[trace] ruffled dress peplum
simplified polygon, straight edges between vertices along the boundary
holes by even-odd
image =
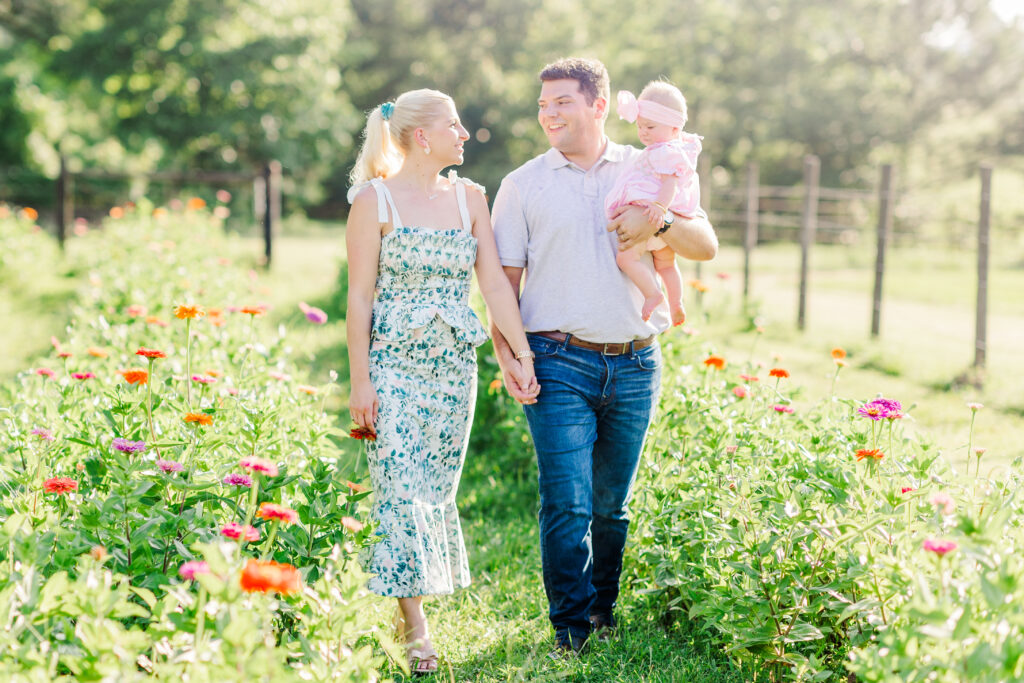
[[[470,306],[470,286],[477,248],[467,207],[465,181],[451,173],[463,226],[441,230],[403,225],[387,187],[378,178],[370,182],[377,192],[379,221],[386,224],[389,210],[394,229],[382,237],[371,330],[370,375],[378,397],[377,440],[365,442],[374,495],[373,514],[380,540],[365,551],[362,562],[371,576],[368,589],[385,597],[405,597],[450,593],[471,583],[468,563],[455,499],[465,457],[476,396],[477,376],[476,347],[489,339],[486,331]],[[350,199],[361,189],[361,185],[350,192]]]

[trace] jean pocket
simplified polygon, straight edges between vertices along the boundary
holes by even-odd
[[[641,369],[651,371],[660,369],[662,365],[662,356],[660,346],[656,344],[646,349],[643,349],[635,353],[635,359],[637,366]]]
[[[534,353],[536,358],[544,358],[556,356],[561,348],[561,343],[544,337],[528,334],[527,336],[530,347]]]

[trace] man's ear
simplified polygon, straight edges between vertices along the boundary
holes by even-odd
[[[608,109],[608,101],[606,98],[598,96],[600,97],[595,98],[594,105],[596,112],[596,118],[602,119],[606,116]]]

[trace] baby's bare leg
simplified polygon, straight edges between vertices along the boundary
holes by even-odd
[[[676,261],[676,254],[667,246],[652,252],[655,268],[664,283],[670,308],[673,326],[681,324],[685,321],[686,316],[682,300],[682,292],[683,288],[682,277]]]
[[[624,251],[619,251],[616,257],[616,262],[619,267],[641,291],[644,296],[644,301],[641,313],[644,321],[648,320],[657,306],[664,299],[662,291],[655,277],[641,261],[641,256],[646,250],[643,244],[632,249]]]

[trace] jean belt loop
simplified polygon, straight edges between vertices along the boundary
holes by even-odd
[[[630,351],[630,358],[633,359],[636,357],[635,342],[635,340],[631,340],[629,343]]]
[[[561,343],[560,347],[563,351],[569,346],[572,335],[566,332],[564,340]]]

